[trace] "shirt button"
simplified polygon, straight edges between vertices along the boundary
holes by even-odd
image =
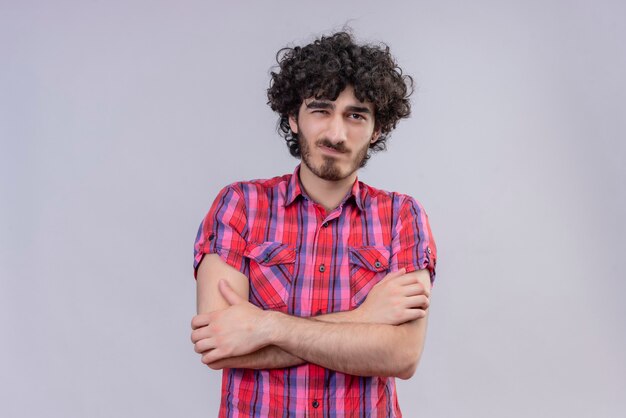
[[[325,228],[328,227],[328,222],[325,222],[321,225]]]
[[[322,272],[326,271],[325,270],[325,265],[323,264],[322,263],[319,267],[319,271]]]
[[[215,233],[214,235],[213,233],[209,235],[208,240],[210,241],[214,239],[215,237]]]
[[[318,408],[319,406],[319,402],[316,400],[315,399],[312,403],[313,408]]]
[[[427,247],[427,250],[428,254],[431,254],[431,248],[429,247]]]
[[[380,268],[382,266],[381,262],[377,260],[374,265],[375,265],[376,268]]]

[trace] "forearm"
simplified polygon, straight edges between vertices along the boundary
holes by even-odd
[[[267,346],[247,355],[226,358],[213,363],[208,364],[209,367],[216,370],[220,369],[229,368],[267,369],[284,368],[296,366],[304,363],[303,360],[291,354],[276,346]]]
[[[414,373],[423,346],[426,323],[426,317],[397,326],[391,325],[355,323],[326,323],[321,321],[294,317],[278,313],[273,313],[267,317],[272,323],[272,329],[276,331],[271,337],[271,343],[304,360],[334,370],[354,375],[365,376],[396,376],[407,379]]]
[[[307,362],[275,345],[270,345],[246,355],[226,358],[217,362],[209,364],[209,367],[216,370],[226,368],[271,369],[293,367]],[[357,321],[360,317],[358,311],[351,311],[339,312],[322,315],[312,318],[318,321],[333,323]]]
[[[253,368],[260,369],[283,368],[309,362],[334,370],[355,375],[368,376],[372,375],[408,378],[414,373],[424,343],[428,302],[425,292],[429,289],[422,282],[430,279],[421,269],[413,274],[391,273],[371,290],[366,300],[355,310],[324,315],[313,318],[300,318],[273,311],[264,311],[254,306],[231,288],[226,280],[220,280],[217,287],[230,307],[197,316],[192,320],[192,339],[197,353],[202,353],[202,362],[214,368]]]
[[[367,322],[360,313],[359,308],[349,311],[336,312],[317,316],[308,319],[315,320],[330,323],[365,323]]]

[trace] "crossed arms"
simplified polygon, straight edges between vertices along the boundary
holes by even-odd
[[[406,380],[414,374],[424,345],[430,289],[430,277],[427,270],[419,270],[406,274],[404,269],[390,273],[370,291],[365,301],[355,310],[323,315],[312,318],[300,318],[273,311],[265,311],[248,302],[249,283],[247,277],[226,263],[216,254],[206,254],[198,269],[197,280],[197,314],[192,320],[192,339],[195,351],[201,354],[203,363],[214,369],[235,368],[267,369],[289,367],[309,362],[340,372],[361,376],[395,376]]]

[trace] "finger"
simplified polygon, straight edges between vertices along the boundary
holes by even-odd
[[[422,294],[430,298],[430,290],[423,283],[414,281],[410,276],[406,276],[398,280],[398,283],[400,283],[404,286],[404,290],[413,294]]]
[[[424,310],[428,308],[430,303],[428,298],[423,295],[419,295],[417,296],[413,296],[405,298],[404,305],[407,308],[413,308],[420,309]]]
[[[192,331],[191,336],[191,342],[195,344],[196,342],[205,338],[208,338],[212,336],[211,332],[208,326],[205,326]]]
[[[226,357],[221,353],[219,348],[215,349],[211,350],[203,354],[201,359],[202,363],[208,365],[224,358]]]
[[[401,286],[418,285],[423,287],[423,286],[420,282],[416,280],[415,276],[410,274],[407,274],[394,278],[394,283],[399,285]]]
[[[425,311],[421,309],[409,308],[410,309],[405,309],[398,313],[395,318],[390,324],[393,325],[399,325],[415,320],[425,317]]]
[[[396,271],[388,273],[383,279],[382,281],[385,281],[389,280],[402,276],[406,274],[406,270],[407,269],[403,268]]]
[[[210,321],[210,314],[198,314],[192,318],[191,325],[192,329],[194,330],[201,327],[208,325]]]
[[[409,296],[424,295],[428,297],[427,292],[423,285],[420,283],[414,283],[403,286],[402,290],[402,294],[405,296]]]
[[[207,338],[197,341],[194,345],[194,351],[197,353],[203,353],[216,348],[216,346],[215,342],[213,338]]]
[[[423,318],[426,316],[426,311],[421,309],[408,309],[406,312],[406,322]]]
[[[229,304],[232,305],[237,304],[243,302],[243,298],[242,298],[231,288],[229,283],[225,279],[221,279],[218,284],[218,287],[221,293]]]
[[[211,363],[207,364],[207,366],[213,370],[220,370],[224,368],[225,366],[223,365],[228,364],[224,361],[218,361]]]
[[[418,284],[419,282],[418,283],[413,275],[411,275],[406,274],[396,278],[396,282],[402,286]]]

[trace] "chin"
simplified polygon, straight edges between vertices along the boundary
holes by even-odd
[[[333,181],[338,181],[343,180],[353,174],[355,170],[350,170],[335,162],[327,162],[320,167],[318,171],[320,177],[326,180]]]

